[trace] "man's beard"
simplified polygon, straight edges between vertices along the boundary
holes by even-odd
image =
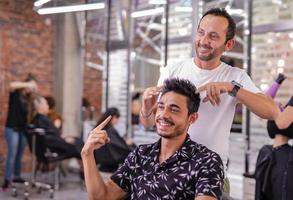
[[[172,127],[174,131],[170,133],[171,132],[165,133],[164,131],[162,132],[158,129],[157,131],[158,135],[164,138],[167,138],[168,139],[176,137],[184,133],[185,132],[185,128],[187,127],[181,126],[176,126],[173,122],[168,120],[169,119],[163,119],[166,121],[170,123],[174,126],[176,127]]]
[[[182,131],[176,131],[172,133],[167,135],[163,133],[163,134],[159,132],[158,131],[158,135],[164,138],[169,139],[174,138],[178,136],[183,134],[184,133],[183,129]]]
[[[209,46],[205,45],[201,45],[197,44],[196,47],[196,53],[198,58],[203,61],[209,61],[215,58],[219,55],[220,55],[224,52],[225,48],[225,44],[224,44],[218,48],[217,49],[213,49]],[[199,46],[205,47],[211,49],[211,51],[208,55],[204,56],[200,56],[199,51],[198,53],[198,48],[200,48]]]

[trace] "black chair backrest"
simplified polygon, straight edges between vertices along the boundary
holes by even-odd
[[[48,161],[47,157],[45,156],[47,151],[45,137],[45,129],[39,128],[35,128],[34,125],[29,125],[26,130],[26,136],[27,140],[30,150],[36,157],[38,162],[43,162],[47,163]],[[33,139],[35,136],[35,150],[33,153]]]

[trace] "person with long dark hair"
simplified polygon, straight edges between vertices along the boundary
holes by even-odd
[[[115,126],[118,122],[120,117],[120,112],[116,107],[113,107],[109,108],[103,113],[99,119],[97,124],[99,124],[104,121],[104,120],[110,116],[112,116],[111,121],[105,126],[103,130],[107,132],[109,137],[111,141],[112,142],[95,151],[95,157],[96,161],[100,166],[100,170],[105,171],[111,172],[116,170],[118,167],[120,163],[122,163],[129,153],[136,147],[133,143],[131,144],[127,144],[127,143],[120,135]]]
[[[292,182],[293,178],[293,147],[288,144],[289,139],[293,139],[293,95],[288,103],[275,121],[269,120],[267,123],[267,128],[269,137],[273,139],[273,145],[266,145],[262,147],[258,155],[255,173],[256,182],[255,199],[258,200],[293,200],[293,186]]]

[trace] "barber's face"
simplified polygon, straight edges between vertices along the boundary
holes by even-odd
[[[186,133],[190,124],[196,120],[196,114],[188,115],[187,100],[185,96],[178,94],[174,92],[167,92],[159,100],[155,117],[155,121],[157,129],[158,134],[162,137],[167,138],[174,138],[181,135]]]
[[[225,43],[226,39],[226,35],[228,26],[228,22],[226,18],[219,16],[207,15],[202,19],[200,23],[196,34],[195,43],[196,57],[202,61],[209,61],[217,59],[221,59],[220,58],[222,54],[225,50],[230,50],[230,46]]]

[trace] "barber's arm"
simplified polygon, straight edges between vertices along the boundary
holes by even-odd
[[[31,80],[33,81],[23,82],[15,81],[10,83],[9,86],[10,91],[13,91],[19,89],[26,88],[30,88],[34,90],[38,89],[37,88],[37,85],[35,81]]]
[[[237,96],[236,96],[240,103],[241,103],[248,107],[248,109],[257,115],[262,118],[267,119],[273,120],[276,119],[279,113],[279,110],[272,98],[263,94],[259,93],[256,94],[244,89],[240,89],[237,94]]]
[[[102,130],[107,124],[111,119],[111,117],[109,117],[94,129],[91,132],[82,150],[81,154],[83,163],[85,179],[86,188],[88,193],[89,200],[107,200],[122,199],[128,194],[122,190],[117,184],[111,181],[105,184],[97,168],[94,156],[94,150],[100,148],[104,145],[109,142],[109,139],[106,132]]]
[[[279,129],[285,129],[289,127],[293,122],[293,96],[292,96],[288,103],[288,104],[283,112],[281,112],[275,121]]]
[[[276,119],[279,113],[279,109],[271,98],[260,93],[254,93],[247,90],[243,88],[239,88],[239,89],[236,94],[235,98],[241,103],[248,107],[248,109],[260,117],[265,119],[269,119],[273,120]],[[212,82],[199,87],[198,92],[206,91],[207,95],[207,96],[203,101],[205,102],[210,101],[212,105],[219,105],[221,101],[220,95],[223,93],[227,93],[232,91],[234,87],[233,83],[227,82]]]
[[[291,106],[287,106],[284,111],[280,113],[280,114],[275,121],[277,126],[278,126],[279,129],[285,129],[289,127],[289,125],[293,123],[293,107]]]
[[[140,113],[140,120],[144,127],[147,128],[153,127],[155,123],[154,114],[155,112],[157,99],[159,95],[161,87],[149,87],[144,91],[142,99],[142,107]]]

